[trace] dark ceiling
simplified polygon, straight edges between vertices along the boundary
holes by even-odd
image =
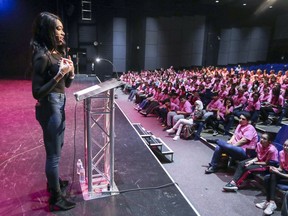
[[[155,11],[155,8],[159,13],[176,12],[181,12],[186,13],[189,11],[195,12],[196,11],[200,13],[212,10],[216,11],[221,10],[238,10],[244,12],[256,12],[261,9],[263,13],[270,11],[275,11],[283,13],[286,11],[287,14],[288,10],[288,0],[219,0],[217,4],[215,0],[95,0],[91,1],[99,6],[108,7],[116,9],[121,9],[149,11]],[[271,9],[268,7],[270,6],[274,7]],[[244,6],[244,2],[246,5]]]
[[[92,3],[98,11],[104,10],[112,13],[116,16],[127,16],[127,14],[133,16],[167,16],[165,17],[178,16],[205,15],[207,18],[225,25],[234,24],[244,25],[255,24],[263,24],[271,22],[273,23],[278,15],[288,14],[288,0],[219,0],[218,4],[215,0],[91,0]],[[80,0],[65,0],[73,4],[79,4]],[[272,8],[268,7],[272,6]]]

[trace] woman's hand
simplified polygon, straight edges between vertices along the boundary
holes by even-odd
[[[279,171],[276,167],[272,166],[271,165],[269,169],[271,173],[279,173]]]
[[[71,72],[74,76],[74,65],[72,60],[66,58],[62,58],[59,63],[59,71],[63,76],[69,72]]]
[[[251,160],[249,162],[248,160],[245,164],[245,167],[247,167],[253,164],[255,162]]]
[[[54,78],[56,81],[57,82],[58,82],[66,75],[64,74],[70,73],[69,77],[71,78],[69,79],[73,79],[75,75],[74,74],[74,65],[72,60],[65,58],[61,58],[61,59],[58,64],[59,64],[59,70],[57,74]]]

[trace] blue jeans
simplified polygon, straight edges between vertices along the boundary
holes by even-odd
[[[200,138],[202,130],[203,130],[204,126],[204,121],[199,121],[195,120],[194,123],[196,125],[197,131],[194,132],[195,139],[198,140]]]
[[[137,90],[136,89],[132,89],[130,92],[128,99],[128,100],[132,101],[137,92]]]
[[[45,170],[48,183],[50,188],[56,190],[60,189],[59,180],[59,163],[61,154],[61,150],[64,142],[65,120],[65,111],[64,111],[66,99],[65,94],[57,93],[49,93],[47,96],[40,100],[36,107],[36,118],[40,124],[42,128],[43,132],[43,136],[46,153],[46,163]]]
[[[217,145],[214,151],[210,165],[214,168],[217,168],[219,161],[221,157],[222,153],[225,153],[232,157],[235,160],[243,160],[247,158],[245,150],[243,148],[235,146],[232,145],[223,140],[217,140]]]

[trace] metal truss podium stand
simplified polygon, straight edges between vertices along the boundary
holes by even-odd
[[[85,200],[88,200],[105,196],[113,195],[117,194],[118,189],[117,188],[114,181],[114,120],[115,114],[114,93],[114,89],[122,84],[122,82],[115,79],[113,79],[73,93],[77,101],[84,101],[84,127],[85,161],[85,172],[86,170],[85,183],[81,184],[82,193]]]

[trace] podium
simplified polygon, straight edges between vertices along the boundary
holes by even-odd
[[[85,183],[80,183],[83,196],[85,200],[88,200],[116,194],[118,190],[114,181],[114,128],[115,107],[114,98],[115,96],[114,89],[123,84],[120,80],[112,79],[87,88],[74,93],[74,95],[77,101],[84,101],[84,135],[85,157],[85,162],[84,166],[85,170]]]

